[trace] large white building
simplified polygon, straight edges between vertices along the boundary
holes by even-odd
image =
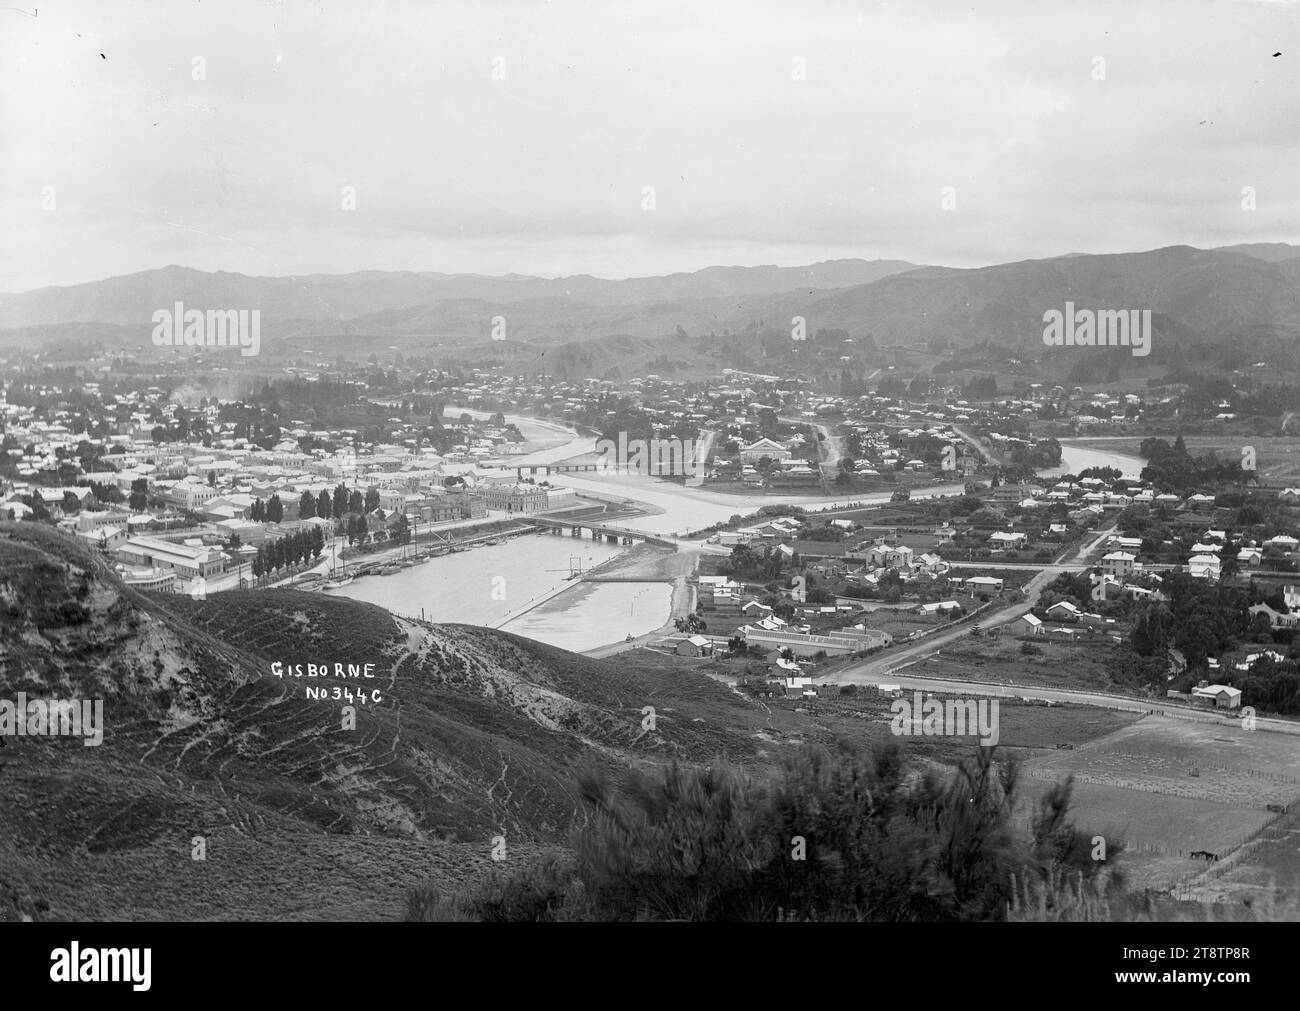
[[[489,511],[495,510],[512,514],[523,514],[546,511],[548,507],[548,489],[534,485],[524,484],[501,484],[485,483],[479,486],[479,494]]]
[[[220,550],[206,546],[181,544],[151,535],[136,535],[128,538],[118,550],[118,558],[129,565],[143,566],[176,572],[178,576],[188,579],[214,576],[224,572],[226,557]]]
[[[1101,567],[1104,573],[1120,579],[1126,578],[1134,574],[1136,567],[1136,557],[1131,553],[1124,551],[1115,551],[1107,554],[1103,557]]]

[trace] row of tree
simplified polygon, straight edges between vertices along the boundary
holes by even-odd
[[[259,546],[252,563],[252,574],[258,579],[307,561],[318,559],[323,549],[325,541],[323,530],[318,526],[312,525],[271,541],[266,542]]]
[[[324,519],[341,518],[348,513],[360,514],[373,512],[379,507],[380,495],[378,490],[372,487],[363,494],[359,489],[348,490],[341,482],[332,492],[323,491],[316,497],[309,490],[302,493],[299,504],[299,518],[303,520],[315,517]]]

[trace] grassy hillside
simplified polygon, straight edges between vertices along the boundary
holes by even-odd
[[[62,534],[34,524],[0,524],[0,697],[103,698],[106,730],[99,748],[68,738],[10,737],[0,762],[0,904],[36,918],[396,916],[410,880],[442,875],[453,885],[487,865],[494,837],[504,836],[512,858],[563,839],[579,806],[573,785],[581,769],[598,768],[613,776],[667,759],[754,758],[753,739],[741,729],[757,707],[698,674],[668,679],[618,663],[590,660],[507,634],[467,626],[412,623],[367,604],[290,591],[220,593],[203,602],[176,595],[143,595],[124,587],[99,557]],[[373,665],[374,678],[275,677],[272,663]],[[343,699],[308,698],[308,687],[331,694],[335,687],[381,692],[381,702],[356,703],[355,729],[343,729]],[[191,860],[192,837],[206,838],[206,861]],[[656,707],[655,730],[642,730],[644,706]]]

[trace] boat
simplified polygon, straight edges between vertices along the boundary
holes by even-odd
[[[384,576],[392,574],[400,570],[400,566],[396,564],[391,564],[389,565],[384,565],[378,569],[378,574]]]
[[[320,589],[338,589],[353,582],[354,576],[348,573],[346,561],[339,568],[336,552],[336,546],[331,544],[331,555],[333,562],[331,569],[321,585]]]

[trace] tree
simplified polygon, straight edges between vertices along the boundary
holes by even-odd
[[[1168,647],[1174,619],[1172,614],[1163,603],[1154,603],[1149,605],[1138,615],[1133,626],[1131,643],[1135,652],[1143,656],[1163,655]]]
[[[30,507],[32,511],[30,517],[33,521],[44,522],[50,521],[52,517],[44,503],[42,497],[39,493],[34,493],[30,498]]]
[[[348,492],[345,484],[341,483],[334,489],[332,504],[332,515],[337,518],[342,518],[348,511]]]
[[[283,505],[277,494],[272,495],[266,506],[266,517],[269,522],[276,523],[280,523],[283,518]]]
[[[304,491],[300,497],[299,510],[299,519],[304,520],[315,517],[317,500],[315,496],[309,491]]]
[[[380,493],[376,488],[372,487],[366,491],[364,498],[364,511],[367,513],[372,513],[379,507],[380,499]]]
[[[699,769],[678,764],[613,780],[598,770],[580,776],[578,788],[588,810],[575,830],[571,849],[449,897],[430,890],[411,894],[406,918],[532,921],[555,920],[602,922],[697,921],[987,922],[1011,919],[1019,886],[1038,885],[1051,893],[1041,905],[1049,908],[1075,897],[1097,900],[1106,884],[1123,885],[1110,863],[1091,860],[1091,836],[1069,822],[1070,784],[1048,789],[1022,828],[1014,818],[1022,780],[1013,764],[993,761],[992,748],[980,748],[951,774],[915,776],[896,742],[870,753],[801,748],[770,783],[720,761]],[[1105,839],[1108,859],[1123,849],[1119,840]],[[808,847],[791,860],[793,839]]]
[[[332,499],[329,492],[322,490],[319,495],[316,508],[316,515],[321,518],[329,520],[332,516]]]
[[[347,511],[360,514],[364,511],[364,498],[359,489],[354,489],[350,494],[347,505]]]
[[[132,481],[128,502],[130,509],[136,512],[142,512],[147,508],[148,500],[148,482],[146,478],[137,478]]]

